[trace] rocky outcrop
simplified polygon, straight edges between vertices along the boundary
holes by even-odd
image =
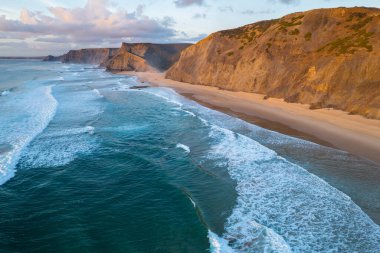
[[[215,86],[225,89],[266,94],[271,97],[282,98],[289,102],[305,103],[310,104],[312,108],[331,107],[344,110],[354,114],[360,114],[370,118],[380,118],[380,10],[375,8],[335,8],[333,9],[321,9],[287,15],[277,20],[264,21],[248,25],[235,29],[217,32],[183,51],[178,61],[167,72],[166,77],[175,80],[196,84]]]
[[[101,65],[105,67],[109,71],[155,71],[153,70],[162,71],[167,70],[174,62],[178,60],[181,51],[192,44],[163,44],[141,43],[122,43],[121,47],[114,57],[109,60],[102,63]]]
[[[43,61],[60,61],[64,63],[68,63],[89,64],[100,64],[110,59],[117,53],[119,49],[117,48],[90,48],[88,49],[71,50],[68,52],[60,56],[55,56],[49,55],[43,58]]]
[[[62,62],[65,63],[72,63],[93,64],[99,64],[111,58],[118,52],[118,48],[88,48],[90,49],[71,50],[67,53],[62,56]]]
[[[65,54],[57,57],[50,55],[45,57],[42,61],[60,61],[64,63],[98,64],[102,67],[104,67],[109,71],[163,71],[168,69],[172,64],[178,60],[181,51],[192,44],[181,43],[177,44],[163,44],[141,43],[122,43],[121,48],[96,48],[72,50]]]
[[[49,55],[45,57],[41,60],[44,61],[62,61],[62,57],[64,56],[57,56]]]

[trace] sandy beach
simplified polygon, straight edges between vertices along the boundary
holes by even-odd
[[[373,161],[380,165],[380,120],[368,119],[358,115],[351,115],[340,110],[326,109],[310,110],[309,105],[285,102],[281,99],[272,98],[264,99],[264,95],[250,93],[222,90],[215,87],[196,85],[165,79],[165,73],[139,72],[121,72],[121,74],[136,76],[143,82],[148,82],[150,85],[168,87],[172,88],[179,93],[204,105],[212,108],[243,119],[266,128],[315,142],[320,144],[334,147]]]

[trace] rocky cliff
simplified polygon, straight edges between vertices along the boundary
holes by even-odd
[[[312,108],[331,107],[372,118],[380,119],[380,9],[370,8],[336,8],[334,9],[321,9],[288,15],[276,20],[264,21],[248,25],[235,29],[217,32],[183,51],[178,61],[167,72],[166,77],[175,80],[196,84],[215,86],[225,89],[266,94],[271,97],[283,98],[289,102],[307,103]]]
[[[88,48],[90,49],[71,50],[67,53],[61,56],[60,55],[62,63],[72,63],[93,64],[99,64],[111,58],[118,52],[118,48]]]
[[[174,62],[178,60],[181,51],[192,44],[163,44],[141,43],[122,43],[121,47],[114,57],[109,60],[100,64],[110,71],[153,71],[155,70],[160,71],[167,70]]]
[[[45,57],[41,60],[44,61],[62,61],[63,56],[57,56],[49,55]]]

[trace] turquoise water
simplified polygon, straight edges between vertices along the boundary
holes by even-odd
[[[0,61],[0,145],[0,252],[246,252],[378,252],[380,248],[380,197],[380,166],[346,153],[264,129],[199,105],[180,96],[168,88],[129,89],[139,83],[135,78],[110,74],[90,65],[67,65],[43,61]]]

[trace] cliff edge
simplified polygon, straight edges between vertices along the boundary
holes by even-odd
[[[122,43],[121,47],[115,55],[110,59],[102,63],[101,66],[104,66],[109,71],[161,71],[167,70],[171,65],[179,59],[180,52],[184,49],[190,46],[192,44],[163,44],[141,43]]]
[[[71,50],[67,53],[61,56],[61,61],[64,63],[72,63],[93,64],[99,64],[109,59],[115,55],[119,49],[115,48],[89,48],[87,49]]]
[[[180,58],[167,72],[166,78],[189,83],[214,86],[231,90],[266,94],[270,97],[284,98],[284,101],[310,104],[311,109],[329,107],[344,110],[354,114],[360,114],[366,117],[380,119],[380,8],[347,8],[319,9],[287,15],[279,19],[259,22],[234,29],[217,32],[182,51]]]

